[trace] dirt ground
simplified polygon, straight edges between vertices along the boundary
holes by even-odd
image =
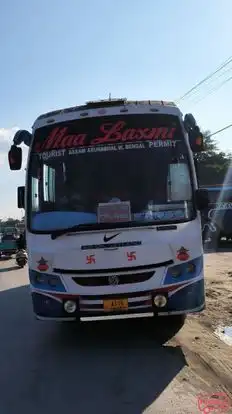
[[[206,310],[201,314],[199,318],[202,324],[203,324],[207,327],[215,329],[219,325],[232,325],[232,252],[223,252],[219,253],[211,253],[205,255],[206,295]]]
[[[215,329],[220,325],[225,326],[232,325],[232,250],[231,252],[209,253],[205,255],[205,270],[206,308],[200,315],[189,315],[184,326],[173,340],[183,349],[189,364],[198,374],[201,380],[204,380],[210,391],[224,391],[229,395],[232,401],[232,347],[224,343],[215,333]],[[186,382],[189,379],[185,378]]]

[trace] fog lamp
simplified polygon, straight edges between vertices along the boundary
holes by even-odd
[[[155,296],[153,300],[156,307],[162,308],[163,307],[167,304],[167,298],[163,295],[158,294],[158,295]]]
[[[73,313],[75,312],[77,307],[76,302],[69,300],[67,300],[64,304],[64,308],[67,313]]]

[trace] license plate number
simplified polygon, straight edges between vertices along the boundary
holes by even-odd
[[[125,310],[128,310],[128,299],[108,299],[103,301],[104,310],[107,311]]]

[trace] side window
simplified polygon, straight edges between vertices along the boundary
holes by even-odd
[[[55,202],[55,169],[54,169],[49,166],[45,165],[43,165],[43,197],[45,202]]]
[[[188,165],[184,163],[174,163],[169,165],[168,182],[168,197],[169,201],[181,201],[179,200],[187,201],[191,200],[192,194],[191,184],[189,172]]]
[[[51,168],[49,168],[50,175],[49,182],[49,199],[53,202],[55,202],[55,179],[56,173],[55,169]]]
[[[39,210],[39,182],[38,178],[32,177],[32,190],[31,194],[32,198],[32,210],[35,212]]]

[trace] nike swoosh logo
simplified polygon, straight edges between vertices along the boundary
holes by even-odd
[[[108,237],[105,235],[103,240],[104,240],[105,243],[109,242],[111,240],[120,234],[121,233],[118,233],[112,236]]]

